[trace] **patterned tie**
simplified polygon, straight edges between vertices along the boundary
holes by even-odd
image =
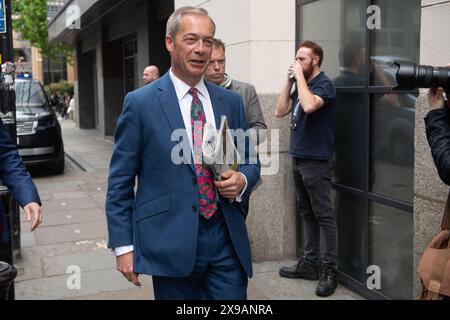
[[[189,91],[193,98],[191,106],[191,121],[193,142],[194,160],[196,171],[199,190],[200,206],[200,214],[206,219],[210,219],[217,210],[217,205],[215,187],[212,173],[202,162],[202,151],[203,131],[206,119],[202,103],[198,96],[198,90],[192,87]]]

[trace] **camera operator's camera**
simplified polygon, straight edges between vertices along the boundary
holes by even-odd
[[[396,76],[398,86],[393,89],[395,90],[413,90],[417,88],[434,88],[443,87],[446,92],[449,93],[450,85],[450,67],[437,67],[422,65],[418,65],[414,63],[406,62],[393,62],[398,68]]]

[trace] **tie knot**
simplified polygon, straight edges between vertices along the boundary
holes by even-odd
[[[198,97],[198,89],[194,88],[190,88],[188,92],[190,94],[195,98]]]

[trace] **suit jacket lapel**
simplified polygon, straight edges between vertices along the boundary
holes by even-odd
[[[157,97],[161,104],[162,109],[173,131],[180,128],[185,129],[185,127],[182,116],[175,89],[168,73],[161,79],[159,90],[160,92]]]
[[[184,123],[175,89],[171,80],[168,71],[161,79],[159,89],[158,99],[161,105],[162,110],[166,117],[169,123],[172,130],[182,129],[186,130]],[[185,163],[189,163],[191,168],[195,174],[196,172],[193,159],[191,149],[188,150],[184,150],[183,155]]]

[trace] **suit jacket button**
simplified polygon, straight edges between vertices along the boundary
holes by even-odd
[[[196,212],[197,211],[197,207],[198,206],[194,205],[192,207],[193,212]]]

